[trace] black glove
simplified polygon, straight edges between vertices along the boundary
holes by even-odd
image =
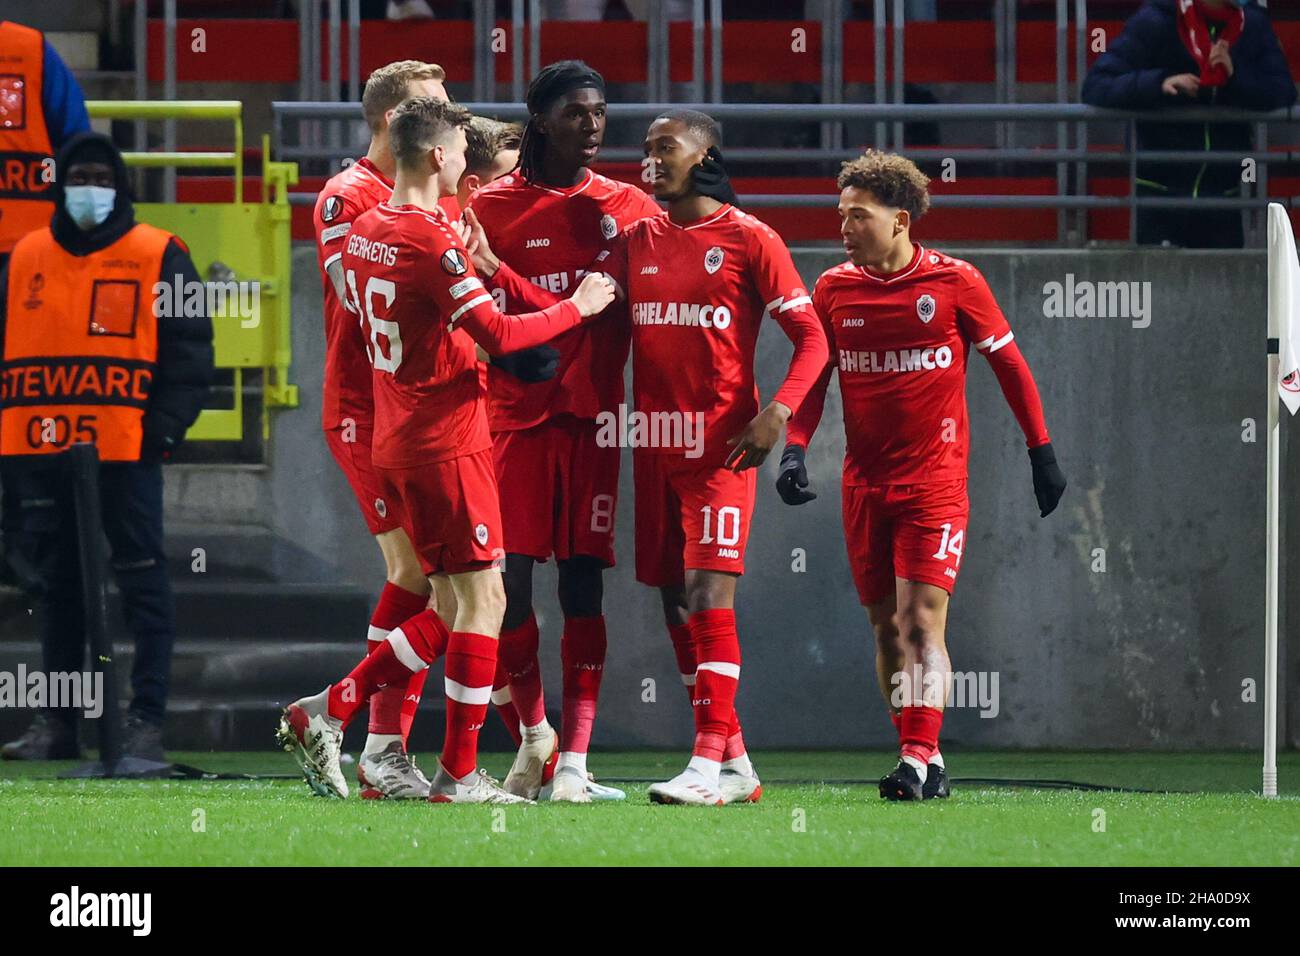
[[[1040,517],[1046,517],[1055,509],[1067,485],[1066,478],[1057,464],[1052,444],[1048,443],[1028,450],[1032,466],[1034,491],[1040,511]]]
[[[160,424],[146,419],[143,425],[140,454],[140,460],[145,462],[168,460],[181,442],[166,431]]]
[[[553,347],[546,344],[491,358],[490,364],[526,383],[537,383],[551,380],[558,371],[560,352]]]
[[[780,470],[776,484],[777,491],[783,501],[788,505],[799,505],[815,499],[817,494],[808,490],[809,483],[805,463],[805,448],[795,444],[786,444],[780,463]]]
[[[738,199],[732,187],[719,150],[715,147],[709,147],[703,162],[692,169],[692,177],[697,192],[724,203],[735,205]]]

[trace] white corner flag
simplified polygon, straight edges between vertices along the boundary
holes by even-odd
[[[1300,263],[1287,210],[1281,204],[1269,203],[1267,241],[1268,247],[1268,399],[1266,521],[1266,587],[1264,757],[1262,792],[1265,797],[1277,797],[1277,716],[1279,503],[1280,417],[1279,398],[1293,416],[1300,408]]]

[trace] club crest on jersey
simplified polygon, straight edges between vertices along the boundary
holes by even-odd
[[[374,502],[374,507],[375,511],[380,518],[386,517],[387,511],[386,502],[381,498],[376,498]]]
[[[612,239],[617,235],[618,229],[617,224],[612,215],[606,214],[600,218],[600,227],[602,235],[605,239]]]
[[[458,249],[449,249],[441,256],[440,263],[444,271],[450,275],[457,276],[465,274],[468,269],[467,261],[463,253]]]
[[[916,307],[917,315],[921,322],[927,324],[933,319],[936,311],[936,304],[933,296],[927,293],[920,295],[916,301]]]
[[[327,223],[332,221],[338,217],[342,210],[342,201],[338,196],[332,195],[327,198],[324,203],[322,209],[322,220]]]
[[[722,267],[724,256],[723,250],[717,246],[713,246],[706,253],[704,261],[704,266],[707,273],[711,275],[717,272]]]
[[[475,537],[478,543],[482,546],[487,544],[489,533],[486,524],[482,523],[478,523],[475,528]]]

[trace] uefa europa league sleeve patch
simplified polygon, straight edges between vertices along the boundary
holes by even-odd
[[[450,275],[455,276],[464,275],[469,269],[465,255],[459,249],[449,249],[441,256],[440,263],[444,271]]]
[[[339,216],[343,208],[342,200],[336,195],[330,195],[323,204],[321,215],[322,221],[327,223],[331,222]]]

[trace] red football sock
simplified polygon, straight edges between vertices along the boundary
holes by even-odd
[[[492,701],[499,715],[516,746],[520,745],[522,741],[519,716],[512,699],[508,675],[502,663],[498,660],[493,685]]]
[[[588,752],[594,722],[607,647],[606,625],[604,616],[566,618],[561,643],[561,654],[563,665],[563,694],[560,750],[564,752],[583,753]]]
[[[692,754],[721,762],[732,720],[741,660],[734,610],[730,609],[708,609],[691,615],[689,623],[696,649],[697,667],[693,701],[697,736]]]
[[[693,690],[696,678],[696,659],[694,642],[689,624],[676,624],[668,626],[670,636],[680,675],[688,695],[688,700],[692,700],[694,695]]]
[[[904,706],[901,713],[900,752],[901,756],[910,756],[925,764],[938,749],[938,738],[943,719],[943,709],[924,706]]]
[[[422,698],[422,694],[429,672],[427,668],[411,676],[406,685],[400,709],[400,729],[404,750],[408,747],[410,733]],[[386,689],[379,693],[387,693]]]
[[[538,656],[539,634],[535,617],[531,612],[526,621],[517,627],[501,631],[499,654],[508,674],[512,699],[522,724],[529,727],[535,726],[545,719],[544,697]]]
[[[476,769],[478,734],[484,722],[497,664],[498,641],[488,636],[464,632],[453,632],[450,637],[445,668],[446,716],[446,731],[441,761],[447,772],[459,780]]]
[[[426,609],[391,631],[381,645],[359,663],[347,677],[330,687],[328,698],[328,713],[333,717],[342,720],[345,727],[371,696],[384,685],[395,684],[405,688],[412,675],[423,670],[446,651],[449,637],[447,630],[433,610]]]
[[[385,639],[390,631],[421,612],[428,605],[428,596],[411,592],[387,581],[370,620],[368,636],[368,652],[373,653]],[[379,689],[371,698],[368,731],[373,734],[395,735],[400,733],[405,741],[411,723],[405,720],[405,699],[411,692],[410,686],[397,682]],[[422,671],[413,678],[422,688],[425,677]]]
[[[901,714],[890,709],[889,714],[890,719],[894,726],[897,734],[898,734],[901,746],[902,727]]]
[[[746,754],[746,749],[738,716],[733,705],[731,720],[729,724],[723,755],[723,760],[731,760]]]

